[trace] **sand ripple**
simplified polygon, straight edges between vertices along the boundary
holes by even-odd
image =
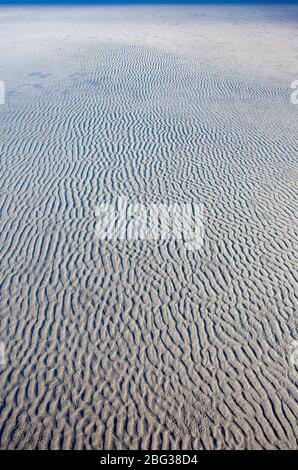
[[[0,113],[1,191],[1,337],[6,347],[7,364],[1,367],[1,448],[179,449],[184,448],[295,448],[297,444],[297,368],[289,361],[291,342],[297,338],[297,147],[296,110],[290,107],[287,89],[232,79],[194,59],[143,47],[101,44],[98,48],[77,50],[66,67],[66,79],[37,94],[17,98]],[[206,236],[201,251],[187,251],[179,242],[99,242],[95,237],[95,209],[101,198],[125,194],[131,201],[200,203],[204,204]]]

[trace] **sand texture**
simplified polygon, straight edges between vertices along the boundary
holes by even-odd
[[[1,249],[0,338],[5,347],[5,363],[0,366],[0,440],[2,449],[296,449],[298,432],[297,385],[298,361],[292,360],[298,335],[297,302],[297,220],[298,202],[297,127],[298,107],[290,102],[292,80],[297,79],[297,7],[231,8],[200,7],[48,9],[0,9],[0,79],[6,82],[6,103],[0,106]],[[100,200],[118,196],[146,203],[198,203],[204,205],[204,242],[200,250],[187,250],[180,241],[101,241],[96,238],[96,208]]]

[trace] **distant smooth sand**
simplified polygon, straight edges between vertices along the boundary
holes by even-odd
[[[297,7],[142,7],[68,9],[0,8],[0,79],[6,82],[6,103],[0,106],[1,245],[0,338],[5,349],[4,363],[0,367],[0,433],[2,449],[296,449],[298,431],[296,342],[297,332],[297,216],[298,202],[297,127],[298,107],[290,102],[292,80],[298,79],[297,56]],[[198,251],[190,251],[177,241],[103,242],[95,238],[96,210],[99,200],[124,194],[130,201],[196,203],[204,205],[204,244]]]

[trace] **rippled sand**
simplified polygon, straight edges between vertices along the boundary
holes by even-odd
[[[290,103],[291,82],[298,78],[297,55],[297,6],[268,8],[145,7],[66,9],[0,9],[0,77],[6,84],[6,103],[0,106],[1,247],[0,338],[5,347],[5,363],[0,366],[1,405],[0,426],[2,449],[83,449],[296,449],[298,431],[296,342],[297,338],[297,125],[298,107]],[[193,203],[204,205],[205,242],[199,251],[188,251],[179,241],[101,242],[95,236],[96,208],[100,199],[123,194],[131,201]]]

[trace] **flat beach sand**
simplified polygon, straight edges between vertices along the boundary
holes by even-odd
[[[298,214],[297,105],[291,102],[291,83],[298,78],[298,6],[271,7],[151,6],[68,8],[0,8],[0,79],[5,85],[5,103],[0,105],[0,207],[1,211],[0,252],[1,283],[0,298],[0,441],[2,449],[297,449],[298,423],[297,393],[298,363],[297,271]],[[178,240],[104,241],[96,238],[96,208],[101,201],[122,196],[133,202],[199,204],[204,207],[204,234],[202,247],[189,251]]]

